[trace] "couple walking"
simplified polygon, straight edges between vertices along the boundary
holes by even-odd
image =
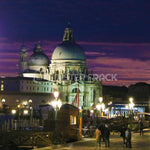
[[[105,147],[109,147],[109,140],[110,132],[108,127],[105,123],[105,125],[102,125],[97,128],[95,132],[96,138],[96,149],[99,145],[100,148],[101,144],[101,140],[102,138],[105,143]]]

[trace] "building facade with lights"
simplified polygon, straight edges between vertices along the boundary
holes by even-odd
[[[4,93],[8,91],[24,93],[30,93],[34,94],[39,93],[48,93],[52,94],[57,89],[60,93],[60,97],[63,103],[73,104],[84,109],[91,109],[91,104],[95,106],[98,102],[98,98],[102,95],[102,83],[93,77],[93,75],[88,72],[88,68],[86,64],[86,57],[83,50],[81,46],[76,43],[74,37],[72,28],[69,25],[65,30],[62,43],[57,46],[54,50],[52,54],[51,63],[48,57],[44,52],[39,42],[33,49],[33,54],[28,58],[28,54],[25,46],[22,47],[19,56],[19,77],[11,79],[13,83],[9,84],[8,80],[11,80],[7,78],[1,78],[1,93]],[[40,105],[39,99],[38,101],[39,105]],[[10,85],[10,89],[8,88]],[[3,96],[1,99],[5,97]],[[30,99],[32,99],[32,95],[31,97]],[[47,100],[50,101],[51,99]]]

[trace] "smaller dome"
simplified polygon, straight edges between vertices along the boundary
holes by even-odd
[[[33,50],[34,53],[30,56],[29,62],[29,66],[48,66],[49,64],[49,59],[47,55],[43,53],[45,52],[42,51],[42,48],[41,47],[38,43]]]
[[[42,53],[36,53],[32,54],[29,61],[29,65],[32,66],[48,66],[49,64],[49,58],[48,58],[46,54],[45,56],[45,54],[41,52]]]

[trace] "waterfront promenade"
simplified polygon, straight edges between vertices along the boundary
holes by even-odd
[[[100,150],[118,150],[132,149],[133,150],[149,150],[150,148],[150,130],[145,130],[144,136],[140,136],[139,133],[132,133],[132,148],[127,148],[123,147],[123,142],[122,138],[119,133],[111,134],[110,139],[110,146],[109,148],[105,148],[105,145],[103,141],[102,144],[100,148],[97,148],[97,150],[99,149]],[[79,141],[62,145],[52,146],[43,148],[39,148],[36,150],[48,150],[52,149],[59,150],[96,150],[95,143],[95,138],[84,138],[80,141]]]

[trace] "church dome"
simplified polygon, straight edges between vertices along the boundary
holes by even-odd
[[[40,45],[41,44],[37,44],[33,50],[34,53],[30,56],[29,62],[29,66],[48,66],[49,64],[49,59],[47,55],[45,55]]]
[[[66,42],[64,42],[56,47],[52,55],[52,60],[85,60],[85,55],[83,50],[78,44],[65,41]]]
[[[55,48],[55,49],[52,55],[52,60],[85,60],[86,58],[84,52],[84,50],[77,44],[76,44],[73,36],[73,32],[71,28],[69,27],[68,26],[65,30],[64,36],[63,38],[63,42]]]

